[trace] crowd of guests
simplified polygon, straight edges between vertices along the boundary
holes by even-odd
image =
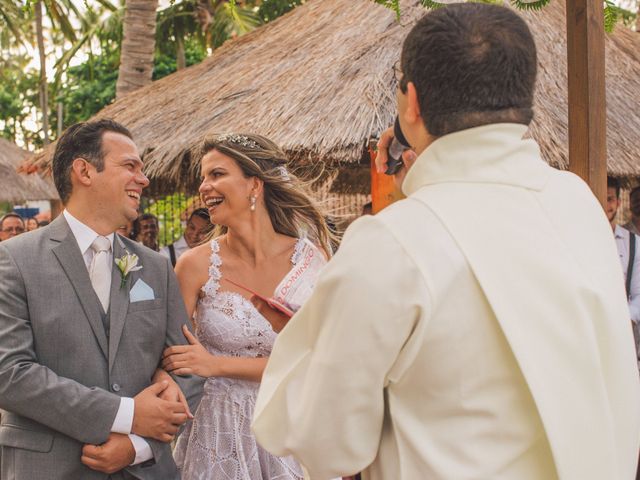
[[[171,260],[174,267],[177,260],[185,251],[198,245],[205,239],[207,233],[211,232],[213,226],[210,222],[208,211],[204,208],[195,208],[188,216],[184,232],[176,241],[163,247],[159,243],[159,225],[158,218],[150,213],[143,213],[136,220],[127,222],[116,230],[120,235],[136,241],[153,250],[158,251]],[[0,217],[0,241],[6,240],[26,232],[35,230],[49,224],[46,220],[39,221],[34,217],[24,218],[16,212],[9,212]]]
[[[23,233],[26,231],[32,231],[49,224],[49,222],[45,220],[38,221],[35,217],[26,218],[26,219],[16,212],[9,212],[0,217],[0,241],[3,241]]]

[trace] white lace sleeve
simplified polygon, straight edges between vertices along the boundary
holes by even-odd
[[[202,287],[201,289],[204,294],[210,298],[213,298],[219,289],[219,283],[221,276],[219,268],[221,264],[221,260],[219,256],[219,245],[216,239],[212,239],[211,242],[211,252],[209,270],[209,277],[206,283]]]

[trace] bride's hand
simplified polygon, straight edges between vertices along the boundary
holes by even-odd
[[[271,307],[269,304],[256,295],[254,295],[249,299],[259,313],[267,319],[271,325],[273,330],[278,334],[286,325],[290,318]]]
[[[187,416],[192,419],[194,418],[190,410],[188,402],[180,387],[172,377],[164,370],[158,367],[152,378],[152,383],[158,383],[162,381],[168,382],[168,386],[159,394],[159,398],[169,401],[182,403],[186,410]]]
[[[217,365],[216,358],[207,351],[193,334],[189,331],[187,327],[183,325],[183,332],[190,345],[176,345],[166,348],[163,353],[162,367],[167,371],[177,375],[190,375],[194,374],[203,377],[209,377],[216,376],[217,372]]]

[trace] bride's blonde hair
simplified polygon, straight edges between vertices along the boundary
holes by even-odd
[[[214,149],[233,159],[240,168],[246,178],[255,177],[264,183],[264,202],[275,231],[281,234],[296,238],[305,235],[320,246],[329,256],[331,252],[331,243],[337,240],[327,225],[326,216],[317,202],[313,200],[308,184],[302,181],[287,169],[288,159],[285,153],[273,142],[262,135],[242,133],[238,134],[224,134],[204,140],[199,149],[199,160]],[[227,230],[221,226],[216,226],[212,236],[218,236]]]

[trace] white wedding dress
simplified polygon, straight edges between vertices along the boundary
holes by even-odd
[[[193,420],[187,424],[176,445],[174,456],[183,480],[244,480],[303,479],[300,465],[291,457],[275,457],[258,445],[250,429],[259,383],[223,377],[212,377],[206,380],[201,401]],[[202,295],[196,307],[197,338],[212,355],[246,357],[269,357],[276,335],[269,323],[246,298],[236,292],[224,291],[219,289],[221,260],[217,240],[211,242],[211,256],[208,281],[202,288]],[[298,300],[301,292],[311,292],[320,268],[307,268],[311,256],[316,267],[326,263],[324,257],[312,243],[303,238],[298,240],[291,261],[293,267],[275,291],[291,284],[292,273],[296,273],[295,281],[304,288],[298,288]]]

